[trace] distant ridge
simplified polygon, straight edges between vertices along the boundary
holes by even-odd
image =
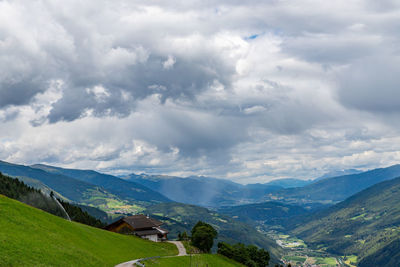
[[[37,169],[40,169],[49,173],[67,176],[81,181],[100,186],[109,191],[127,199],[154,202],[167,202],[172,201],[163,195],[153,190],[133,181],[129,181],[110,175],[104,174],[91,170],[68,169],[46,165],[41,164],[37,164],[30,167]]]
[[[341,176],[354,174],[358,174],[364,172],[356,169],[346,169],[348,170],[344,170],[332,171],[328,172],[321,176],[313,180],[314,182],[322,180],[328,178],[336,177]]]
[[[279,186],[285,188],[302,187],[311,183],[315,181],[311,180],[304,180],[292,178],[282,178],[284,179],[279,179],[273,180],[267,183],[264,184],[267,185],[272,185]]]
[[[90,205],[112,213],[133,213],[142,210],[144,206],[165,202],[170,202],[171,200],[157,192],[145,187],[145,186],[124,180],[113,176],[101,174],[93,171],[70,170],[49,166],[42,165],[28,166],[13,164],[2,161],[0,161],[0,172],[13,177],[22,177],[21,179],[40,189],[44,188],[46,191],[53,190],[59,197],[63,197],[73,202],[85,205]]]
[[[313,183],[300,188],[289,188],[274,192],[269,195],[267,199],[279,200],[291,203],[296,203],[300,204],[314,202],[319,202],[329,204],[329,203],[333,204],[343,200],[377,183],[395,178],[400,176],[400,165],[395,165],[385,168],[380,168],[361,173],[328,178]]]
[[[171,199],[178,202],[189,204],[199,205],[207,207],[217,207],[227,205],[233,205],[258,202],[264,198],[264,196],[272,192],[282,189],[282,187],[274,185],[255,184],[243,185],[228,180],[212,178],[200,176],[193,176],[185,178],[168,176],[148,175],[140,175],[132,174],[124,178],[126,179],[143,185],[157,191],[162,194]]]

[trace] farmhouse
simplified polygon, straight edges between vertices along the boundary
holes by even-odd
[[[168,239],[167,238],[168,231],[159,227],[163,224],[163,223],[148,216],[144,215],[132,215],[134,216],[129,216],[121,219],[105,227],[106,230],[123,234],[130,234],[138,236],[144,239],[147,239],[156,242],[164,241]]]

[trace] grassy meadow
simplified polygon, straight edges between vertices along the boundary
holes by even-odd
[[[127,236],[114,233],[65,220],[19,202],[0,195],[0,261],[2,266],[110,266],[137,258],[167,255],[174,255],[178,253],[175,245],[167,243],[156,243],[131,236]]]
[[[195,254],[197,255],[188,256],[174,257],[154,259],[143,261],[146,267],[154,267],[158,266],[167,267],[185,266],[208,267],[216,267],[220,266],[229,267],[244,267],[244,265],[240,264],[223,256],[215,254]]]

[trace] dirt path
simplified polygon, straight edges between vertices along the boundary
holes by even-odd
[[[121,263],[115,266],[116,267],[128,267],[137,266],[134,264],[138,262],[142,259],[137,259],[135,260],[130,261],[122,263]]]
[[[175,244],[178,249],[179,252],[177,256],[186,256],[187,254],[186,250],[182,242],[180,241],[167,241],[170,243]]]
[[[174,256],[163,256],[159,258],[182,256],[186,256],[187,254],[186,250],[182,242],[180,241],[167,241],[170,243],[174,244],[178,249],[178,255]],[[130,267],[135,266],[135,263],[137,263],[141,261],[147,259],[145,258],[141,259],[137,259],[126,262],[121,263],[115,266],[116,267]]]

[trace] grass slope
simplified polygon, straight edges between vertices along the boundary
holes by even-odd
[[[137,238],[113,233],[65,220],[6,197],[0,195],[0,261],[2,266],[113,266],[118,263],[138,258],[161,255],[174,255],[178,253],[174,245],[167,243],[155,243]]]
[[[325,247],[330,252],[339,255],[357,255],[359,260],[382,249],[390,243],[400,237],[400,178],[391,180],[380,183],[369,188],[326,210],[313,214],[310,218],[298,223],[292,233],[306,241],[308,245],[319,248]]]
[[[150,267],[155,266],[169,267],[184,266],[209,267],[218,267],[222,266],[227,267],[240,267],[244,265],[227,258],[223,256],[215,254],[197,254],[197,255],[177,257],[166,258],[154,259],[144,261],[145,265]]]

